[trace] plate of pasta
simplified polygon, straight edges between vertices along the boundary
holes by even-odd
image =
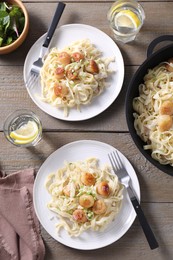
[[[55,33],[48,52],[43,59],[43,66],[40,72],[40,76],[37,82],[30,88],[26,88],[31,98],[38,107],[48,114],[56,118],[69,121],[77,121],[89,119],[105,111],[115,100],[118,96],[121,90],[124,78],[124,62],[120,51],[117,45],[108,35],[96,28],[85,24],[68,24],[58,28]],[[24,72],[24,81],[26,82],[30,72],[32,64],[38,57],[38,48],[40,50],[46,36],[46,33],[36,41],[29,51],[25,60],[23,74]]]
[[[107,154],[116,149],[109,145],[101,142],[90,140],[81,140],[64,145],[48,157],[39,170],[36,177],[34,185],[33,196],[34,205],[37,216],[44,229],[56,240],[65,245],[76,249],[87,250],[102,248],[113,243],[122,237],[128,230],[135,219],[136,215],[127,193],[123,186],[119,181],[117,177],[113,172]],[[132,180],[132,185],[136,193],[140,201],[140,189],[138,180],[135,172],[132,166],[125,156],[118,151],[119,154],[126,168],[127,167]]]

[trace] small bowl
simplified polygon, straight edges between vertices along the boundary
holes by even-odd
[[[19,0],[9,0],[8,3],[8,4],[12,5],[16,5],[20,7],[24,14],[25,20],[25,24],[22,32],[18,38],[13,42],[9,45],[1,47],[0,48],[0,55],[2,54],[6,54],[11,52],[17,49],[24,41],[28,33],[29,27],[29,18],[28,13],[23,3]]]

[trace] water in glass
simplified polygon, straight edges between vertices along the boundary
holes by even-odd
[[[144,11],[142,7],[137,1],[133,0],[125,1],[121,0],[117,0],[111,7],[108,12],[107,17],[110,24],[110,26],[114,34],[115,39],[120,41],[124,43],[130,42],[134,40],[137,34],[140,30],[144,22],[145,16],[145,15]]]
[[[40,120],[36,114],[31,111],[24,109],[20,109],[22,110],[17,110],[8,116],[4,124],[4,134],[8,141],[17,146],[24,147],[34,146],[41,140],[42,134],[42,125]]]

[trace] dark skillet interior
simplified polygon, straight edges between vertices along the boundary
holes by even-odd
[[[151,153],[148,149],[146,152],[143,148],[144,143],[141,139],[136,133],[136,131],[134,127],[134,119],[133,114],[134,112],[132,104],[133,102],[133,98],[138,96],[140,94],[139,93],[138,89],[140,84],[143,83],[143,79],[146,74],[148,70],[156,66],[160,63],[164,61],[167,61],[168,59],[173,57],[173,44],[170,45],[161,49],[150,56],[138,69],[132,79],[128,87],[125,103],[126,114],[126,118],[129,130],[130,133],[133,139],[133,140],[140,151],[149,161],[159,169],[164,172],[168,174],[173,176],[173,168],[169,165],[163,165],[158,162],[151,157]]]

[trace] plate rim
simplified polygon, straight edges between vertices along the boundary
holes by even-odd
[[[25,86],[29,95],[32,100],[42,111],[55,118],[58,119],[66,121],[73,121],[75,122],[87,120],[95,117],[101,114],[102,113],[112,105],[119,95],[123,86],[124,80],[125,69],[124,60],[121,52],[120,49],[110,36],[103,31],[93,26],[86,24],[74,23],[70,23],[72,24],[67,24],[60,26],[56,29],[54,37],[58,37],[57,36],[58,31],[68,28],[73,29],[79,28],[80,30],[86,28],[87,30],[90,29],[98,33],[103,37],[108,39],[110,43],[115,49],[118,55],[121,59],[119,62],[122,66],[121,67],[121,72],[118,79],[119,81],[118,88],[117,86],[118,91],[116,93],[114,98],[104,107],[100,110],[95,112],[93,115],[87,116],[86,115],[82,118],[80,117],[78,118],[70,117],[70,112],[68,116],[69,117],[64,117],[63,113],[63,109],[60,113],[57,107],[57,114],[53,111],[47,111],[45,106],[45,109],[44,106],[49,105],[50,109],[51,110],[51,105],[49,104],[43,104],[45,103],[37,100],[39,99],[34,97],[34,93],[32,93],[32,90],[28,89],[25,83]],[[31,47],[28,52],[24,62],[23,71],[24,82],[26,82],[26,79],[28,75],[27,71],[28,71],[29,64],[31,68],[31,63],[35,61],[31,58],[32,56],[32,51],[34,54],[34,48],[39,44],[41,49],[41,45],[47,33],[45,33],[36,40],[36,41]],[[49,49],[53,48],[50,43],[50,45]],[[101,95],[105,94],[105,91],[102,92]],[[85,110],[85,106],[81,106],[83,110],[84,108]],[[92,106],[93,100],[92,103],[87,107]],[[29,62],[30,58],[31,60],[30,62]],[[95,97],[98,98],[99,96]],[[93,44],[95,44],[94,41]],[[74,110],[76,110],[75,107]],[[78,116],[80,112],[79,110],[79,112]]]
[[[48,230],[45,224],[46,223],[43,223],[38,211],[36,204],[36,195],[35,197],[36,191],[37,183],[41,177],[40,176],[44,173],[41,173],[42,169],[45,171],[44,167],[48,164],[55,155],[57,153],[61,153],[61,150],[65,150],[69,148],[69,146],[73,147],[75,145],[82,144],[86,143],[93,144],[100,147],[100,145],[106,147],[106,149],[115,150],[117,150],[120,154],[126,161],[131,167],[135,176],[137,182],[137,186],[135,190],[140,203],[141,194],[139,182],[136,172],[133,167],[129,160],[125,157],[123,153],[121,153],[118,149],[111,145],[106,143],[94,140],[89,140],[85,139],[83,140],[73,141],[62,146],[49,155],[46,160],[45,160],[41,166],[38,171],[34,182],[33,193],[33,202],[35,211],[40,223],[49,235],[58,242],[68,247],[80,250],[91,250],[96,249],[103,248],[117,241],[126,234],[127,231],[129,230],[133,223],[136,217],[136,213],[134,210],[132,218],[130,221],[130,223],[121,236],[116,239],[115,240],[110,242],[103,245],[91,247],[86,248],[81,246],[79,247],[73,245],[65,242],[61,240],[57,233],[56,232],[56,237]],[[132,205],[131,206],[133,209]]]

